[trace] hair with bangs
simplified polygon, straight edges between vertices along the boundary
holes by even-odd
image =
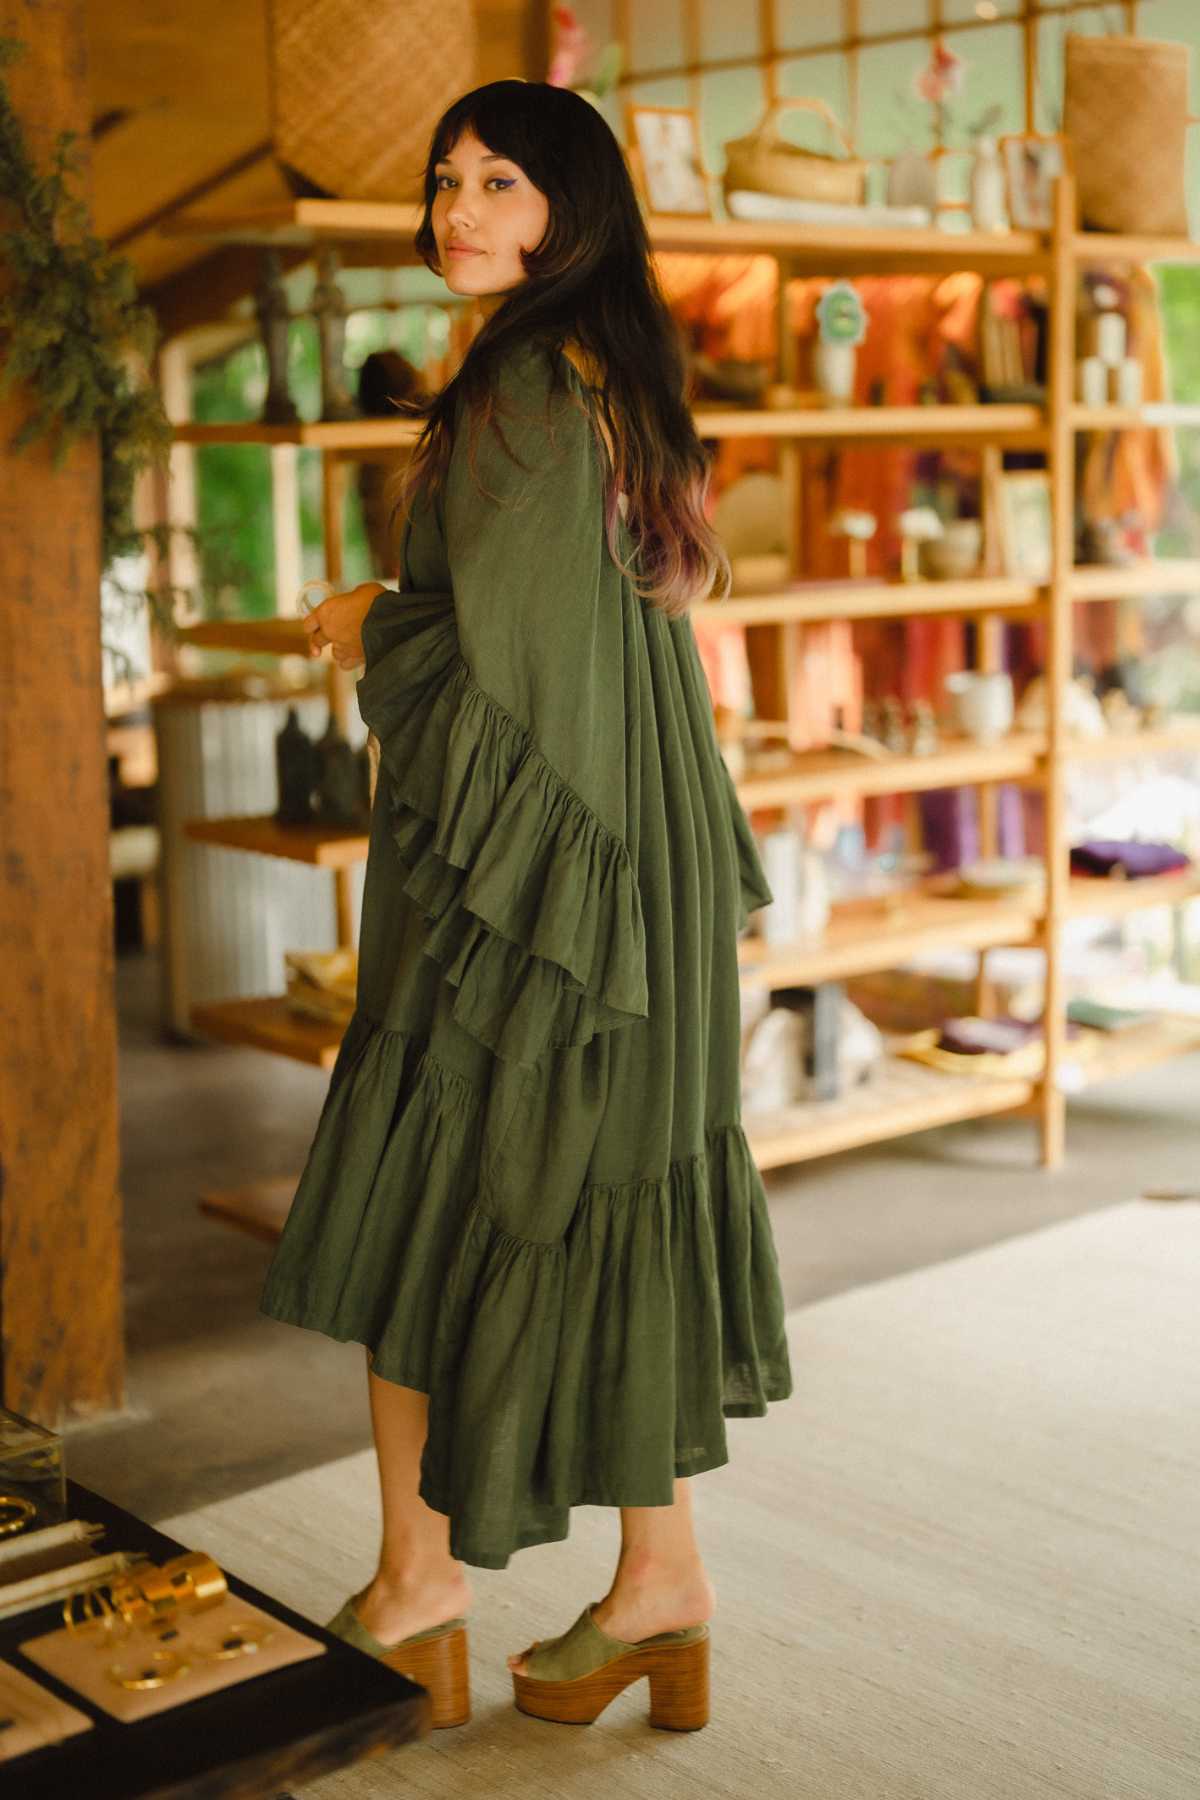
[[[474,446],[496,412],[496,374],[503,355],[517,342],[541,342],[550,356],[553,386],[561,381],[556,352],[577,344],[598,373],[592,397],[614,451],[610,460],[596,416],[591,420],[608,474],[604,507],[607,547],[642,597],[673,615],[731,585],[728,556],[704,514],[711,468],[686,402],[687,369],[683,338],[661,292],[638,199],[619,143],[597,108],[570,89],[507,78],[481,86],[452,103],[434,129],[424,173],[424,213],[413,242],[429,268],[440,275],[432,218],[438,162],[449,157],[462,134],[471,129],[490,152],[514,161],[548,201],[548,223],[540,244],[520,253],[527,278],[508,292],[478,332],[455,375],[434,398],[395,402],[401,415],[425,421],[411,458],[396,480],[393,516],[410,505],[420,489],[436,490],[446,478],[459,403],[470,413],[469,461],[474,465]],[[626,495],[625,521],[636,551],[636,569],[623,562],[619,548],[620,494]]]

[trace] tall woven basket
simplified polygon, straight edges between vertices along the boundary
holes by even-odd
[[[476,85],[476,36],[473,0],[375,0],[367,7],[358,0],[268,0],[267,15],[271,126],[276,156],[295,192],[365,200],[411,202],[421,198],[421,176],[433,125],[450,102]]]
[[[1071,141],[1077,179],[1080,223],[1084,228],[1118,233],[1187,236],[1188,230],[1185,182],[1186,129],[1189,122],[1189,46],[1131,37],[1067,35],[1065,49],[1064,133]]]

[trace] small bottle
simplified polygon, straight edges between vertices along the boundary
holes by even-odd
[[[1005,175],[996,140],[984,134],[977,139],[970,181],[970,208],[973,227],[980,232],[1001,233],[1008,229]]]

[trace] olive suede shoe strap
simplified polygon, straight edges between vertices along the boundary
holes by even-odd
[[[538,1680],[567,1681],[578,1679],[633,1651],[654,1647],[680,1646],[700,1640],[708,1634],[708,1623],[658,1634],[636,1642],[629,1642],[612,1637],[596,1624],[592,1616],[593,1603],[589,1603],[568,1631],[560,1636],[540,1643],[526,1659],[526,1674]]]
[[[465,1618],[455,1618],[390,1645],[383,1644],[364,1626],[356,1611],[351,1597],[324,1629],[362,1651],[378,1658],[392,1654],[395,1650],[428,1640],[454,1629],[465,1627]]]

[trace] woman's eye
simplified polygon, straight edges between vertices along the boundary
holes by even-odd
[[[507,189],[516,185],[514,178],[492,177],[486,185],[498,184],[503,189]],[[441,191],[443,183],[454,184],[454,178],[443,174],[435,177],[435,188]]]

